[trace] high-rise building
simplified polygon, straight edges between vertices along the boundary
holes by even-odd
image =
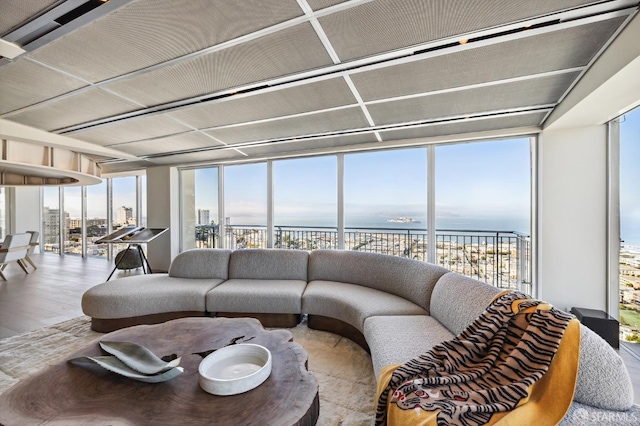
[[[44,207],[42,217],[44,228],[44,236],[43,240],[45,244],[58,244],[60,239],[60,209],[51,209],[48,207]],[[68,232],[69,226],[69,222],[66,220],[70,213],[64,212],[65,223],[65,236]]]
[[[198,220],[198,225],[209,225],[210,223],[210,210],[206,209],[199,209],[197,210]]]
[[[131,224],[132,224],[133,215],[133,208],[131,207],[122,206],[117,209],[116,216],[116,224],[125,226]]]

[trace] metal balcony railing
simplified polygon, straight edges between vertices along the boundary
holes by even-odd
[[[451,270],[501,288],[519,289],[529,293],[531,280],[531,252],[529,235],[511,231],[461,230],[444,230],[436,230],[435,253],[435,263]],[[366,228],[346,228],[344,235],[344,249],[371,252],[405,257],[424,261],[428,261],[428,235],[426,229]],[[320,227],[276,226],[274,230],[274,248],[305,250],[322,249],[337,249],[339,245],[337,227]],[[254,248],[266,248],[268,239],[266,226],[238,225],[227,225],[225,229],[225,248],[235,249]],[[196,248],[219,247],[219,233],[216,225],[196,227]]]

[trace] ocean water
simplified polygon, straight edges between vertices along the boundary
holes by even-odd
[[[517,232],[530,235],[530,227],[528,218],[504,217],[506,218],[476,218],[449,217],[445,218],[436,218],[436,230],[460,230]],[[344,225],[348,228],[422,230],[426,230],[427,224],[425,218],[411,217],[419,223],[407,223],[387,222],[390,218],[375,216],[360,216],[357,218],[351,218],[347,217]],[[276,226],[313,226],[336,227],[336,222],[334,218],[306,218],[302,219],[290,217],[291,218],[282,217],[284,218],[276,218]],[[243,223],[232,219],[231,224],[240,224]]]

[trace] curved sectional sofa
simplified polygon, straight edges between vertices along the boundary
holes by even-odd
[[[305,313],[310,328],[328,331],[350,338],[371,353],[375,376],[385,366],[404,362],[457,335],[480,315],[500,290],[494,287],[425,262],[391,256],[351,251],[317,250],[310,252],[291,250],[259,249],[233,251],[220,249],[196,249],[183,252],[174,259],[167,274],[138,275],[98,284],[84,293],[81,308],[92,320],[92,329],[106,332],[133,325],[155,323],[188,316],[256,317],[267,327],[295,327]],[[639,424],[640,407],[633,405],[633,389],[627,370],[618,354],[602,339],[586,327],[581,326],[580,365],[573,403],[562,425],[601,424],[610,420],[618,424]]]

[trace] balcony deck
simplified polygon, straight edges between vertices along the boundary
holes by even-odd
[[[8,337],[51,325],[83,315],[80,305],[81,296],[87,289],[106,280],[114,265],[101,258],[83,258],[73,255],[59,256],[54,254],[46,253],[32,256],[39,268],[27,276],[16,264],[11,264],[5,271],[8,281],[0,281],[0,338]],[[618,352],[628,367],[634,386],[636,404],[640,404],[640,350],[636,354],[626,347],[630,343],[622,343],[622,347]],[[142,273],[141,268],[130,272],[116,271],[112,279]],[[633,349],[640,349],[640,343]]]

